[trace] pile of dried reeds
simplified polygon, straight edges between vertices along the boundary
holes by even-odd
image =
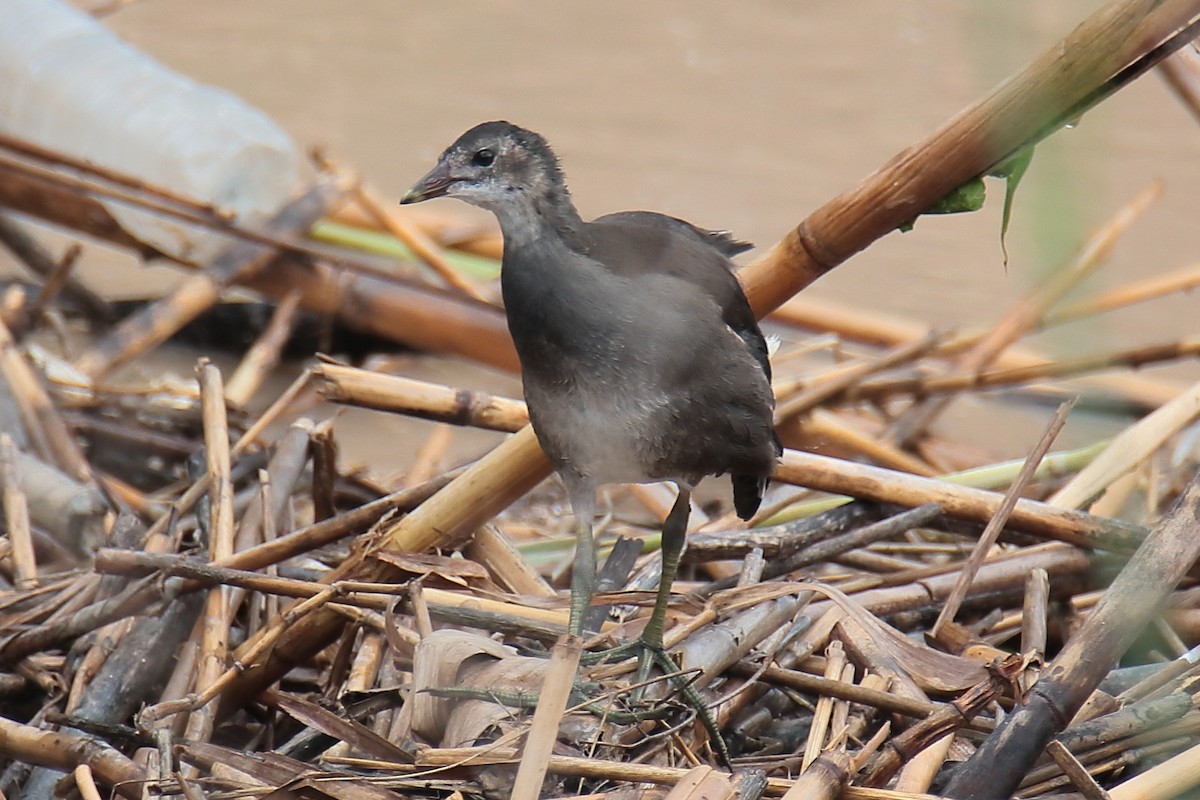
[[[1200,602],[1192,574],[1200,543],[1195,426],[1200,384],[1183,389],[1132,374],[1133,367],[1195,355],[1194,339],[1071,361],[1048,361],[1020,346],[1028,333],[1200,284],[1196,267],[1066,305],[1063,298],[1152,203],[1157,186],[1134,198],[1049,280],[985,330],[949,335],[789,298],[798,289],[1039,134],[1199,12],[1196,4],[1123,1],[1098,13],[1052,53],[847,194],[830,202],[742,274],[752,301],[786,340],[777,360],[778,429],[788,447],[767,507],[749,530],[718,509],[698,514],[667,637],[672,658],[723,734],[717,741],[661,675],[636,693],[627,659],[559,671],[571,534],[554,486],[500,514],[550,474],[519,402],[319,360],[257,416],[246,413],[303,309],[393,341],[511,369],[515,359],[487,285],[463,276],[459,252],[495,257],[496,237],[423,214],[411,217],[343,178],[323,178],[258,233],[232,227],[214,210],[19,142],[0,140],[0,203],[131,248],[137,244],[95,200],[104,196],[225,232],[234,243],[172,292],[77,347],[60,324],[71,313],[100,321],[109,309],[69,276],[73,255],[55,260],[10,219],[0,220],[0,242],[45,278],[37,289],[8,291],[0,316],[0,477],[6,536],[0,540],[0,793],[13,799],[110,792],[126,797],[382,798],[403,796],[824,797],[1178,797],[1200,782],[1200,712],[1196,706]],[[314,398],[514,433],[477,462],[438,474],[446,426],[421,443],[418,464],[398,488],[340,472],[331,421],[311,412]],[[1103,392],[1139,418],[1112,439],[1067,452],[1053,448],[1072,403],[1062,405],[1024,459],[1006,464],[930,432],[930,422],[964,394],[984,391],[982,412],[996,426],[1014,401]],[[228,379],[204,359],[192,379],[141,381],[109,377],[171,338],[237,283],[280,299],[271,322]],[[635,638],[655,579],[655,522],[671,505],[660,486],[611,491],[600,604],[611,606],[591,645]],[[395,274],[343,243],[391,248],[400,240],[450,286]],[[321,218],[325,244],[302,237]]]

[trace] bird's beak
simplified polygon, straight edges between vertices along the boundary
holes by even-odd
[[[451,175],[448,167],[444,164],[439,162],[433,169],[416,183],[403,197],[400,201],[401,204],[411,204],[438,197],[444,196],[451,185],[459,180]]]

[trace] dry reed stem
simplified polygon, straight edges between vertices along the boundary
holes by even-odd
[[[556,592],[528,562],[508,537],[491,525],[483,525],[474,535],[462,552],[465,557],[483,566],[498,584],[514,594],[536,597],[556,597]]]
[[[844,307],[832,302],[811,297],[797,296],[772,313],[772,317],[800,327],[833,332],[844,339],[882,347],[895,347],[927,335],[928,327],[920,323]],[[1177,386],[1142,375],[1122,374],[1109,376],[1092,376],[1079,379],[1080,389],[1093,389],[1115,395],[1149,408],[1156,408],[1177,395]],[[1012,346],[998,354],[993,362],[997,372],[1015,370],[1044,368],[1054,363],[1033,352]],[[954,338],[937,350],[940,356],[949,356],[968,348],[984,334],[976,333]],[[847,392],[853,396],[866,396],[862,387],[854,387]]]
[[[81,764],[86,764],[94,775],[99,777],[102,783],[124,797],[136,800],[142,798],[142,785],[151,778],[125,756],[102,740],[93,737],[47,730],[31,725],[24,725],[0,716],[0,736],[5,754],[25,763],[70,772]]]
[[[848,399],[882,399],[895,394],[905,393],[925,397],[974,389],[978,390],[1016,385],[1054,378],[1071,378],[1102,370],[1120,367],[1135,368],[1157,362],[1186,359],[1200,353],[1200,339],[1183,339],[1171,342],[1066,359],[1023,367],[974,373],[968,372],[926,377],[879,379],[856,386],[846,393]]]
[[[218,255],[207,270],[190,277],[168,295],[122,321],[78,358],[75,365],[80,372],[94,379],[103,376],[116,367],[161,344],[218,300],[222,291],[235,282],[243,282],[267,268],[279,252],[268,245],[237,242]],[[276,235],[306,230],[346,193],[348,187],[329,176],[322,176],[309,191],[276,214],[266,225],[267,230]]]
[[[974,576],[996,542],[1019,498],[1064,425],[1075,404],[1072,400],[1061,405],[1028,455],[1017,477],[1009,487],[995,515],[990,518],[983,532],[977,540],[960,573],[960,577],[930,631],[930,636],[937,638],[943,626],[954,619]]]
[[[409,488],[424,482],[436,474],[438,465],[445,457],[447,451],[453,441],[453,429],[445,423],[435,423],[428,436],[415,453],[412,465],[404,475],[401,484],[401,488]]]
[[[1073,259],[1063,268],[1052,273],[1047,281],[1009,308],[1002,317],[967,350],[956,358],[956,368],[970,374],[979,373],[1013,343],[1035,328],[1046,311],[1107,259],[1116,242],[1162,193],[1162,184],[1158,182],[1142,190],[1087,239]],[[905,411],[889,433],[889,438],[901,444],[909,444],[926,430],[934,418],[942,413],[954,397],[941,397],[923,400]]]
[[[1048,666],[1041,680],[1030,690],[1025,702],[1014,710],[956,774],[945,792],[952,797],[998,798],[1008,796],[1037,757],[1046,743],[1079,709],[1085,701],[1200,554],[1200,541],[1194,534],[1194,523],[1200,504],[1200,477],[1194,478],[1168,515],[1160,522],[1106,590],[1100,602]]]
[[[232,555],[234,531],[233,484],[230,474],[230,453],[223,387],[220,371],[203,359],[197,367],[203,410],[205,450],[209,483],[210,520],[207,531],[210,539],[209,555],[210,561],[220,561]],[[193,688],[194,693],[202,695],[216,682],[225,669],[229,644],[229,624],[231,592],[223,586],[216,586],[209,590],[201,627],[203,636],[200,651],[200,658]],[[192,708],[185,730],[186,738],[207,741],[215,724],[215,710],[206,704]]]
[[[1046,653],[1047,641],[1047,617],[1050,589],[1048,573],[1043,569],[1035,569],[1030,572],[1026,582],[1021,617],[1021,653],[1033,653],[1040,658]]]
[[[425,419],[514,433],[528,423],[528,415],[523,402],[479,392],[460,390],[419,380],[383,374],[332,363],[320,363],[312,370],[321,394],[326,400],[372,409],[402,413]]]
[[[51,275],[74,264],[74,258],[67,258],[78,248],[72,245],[59,260],[54,258],[44,250],[40,243],[26,231],[24,227],[6,215],[0,214],[0,242],[33,273],[49,280]],[[92,320],[108,321],[113,314],[109,303],[92,291],[83,283],[68,273],[65,277],[64,289],[66,294],[82,308]],[[43,292],[39,292],[39,296],[31,310],[31,317],[37,311],[40,301],[49,304],[49,300],[41,301]]]
[[[550,764],[558,732],[579,667],[583,642],[577,637],[567,636],[552,649],[550,661],[520,761],[511,796],[513,800],[539,800],[542,784]]]
[[[71,244],[60,258],[54,264],[27,310],[27,316],[30,321],[41,317],[50,305],[71,280],[71,273],[79,257],[82,253],[82,246],[77,242]]]
[[[1082,507],[1095,498],[1118,478],[1135,467],[1163,444],[1170,437],[1197,418],[1200,413],[1200,382],[1179,393],[1177,397],[1118,434],[1104,451],[1048,500],[1050,504],[1070,508]]]
[[[802,419],[795,421],[801,436],[827,442],[833,446],[841,447],[852,453],[862,456],[881,466],[927,477],[934,477],[938,472],[921,458],[906,452],[886,442],[856,430],[833,413],[817,408]],[[787,435],[786,425],[780,432],[782,437]]]
[[[361,184],[355,193],[355,201],[386,230],[406,245],[429,266],[452,288],[480,302],[489,302],[474,284],[460,275],[458,270],[442,255],[436,242],[417,226],[410,223],[402,215],[391,213],[375,192]]]
[[[1045,313],[1041,322],[1044,328],[1123,308],[1175,293],[1185,292],[1200,285],[1200,265],[1194,264],[1184,268],[1128,282],[1110,290],[1098,293],[1074,303],[1062,305]]]
[[[1194,746],[1112,788],[1108,793],[1110,800],[1170,800],[1200,784],[1200,744]]]
[[[906,149],[851,190],[825,204],[741,274],[752,306],[761,313],[779,306],[787,298],[880,237],[909,222],[938,199],[1029,144],[1126,66],[1195,17],[1197,4],[1183,0],[1118,0],[1093,13],[1067,36],[986,96],[954,117],[927,138]]]
[[[1109,795],[1095,781],[1086,769],[1064,745],[1057,741],[1050,741],[1047,746],[1047,752],[1086,800],[1110,800]]]
[[[850,388],[871,374],[916,360],[926,354],[936,346],[941,336],[934,331],[905,343],[880,356],[860,359],[857,363],[841,366],[835,374],[806,386],[801,390],[789,395],[777,395],[777,406],[775,412],[775,425],[781,425],[792,417],[803,414]]]
[[[37,374],[19,349],[8,328],[0,320],[0,372],[16,404],[26,434],[29,438],[35,452],[46,462],[55,466],[76,480],[92,484],[91,469],[77,441],[50,398]]]
[[[1185,107],[1200,121],[1200,56],[1193,47],[1183,48],[1170,56],[1159,65],[1160,73]]]
[[[327,583],[261,575],[257,573],[223,567],[183,556],[145,553],[104,548],[97,553],[96,569],[103,574],[141,576],[160,570],[168,575],[187,578],[182,585],[168,587],[167,591],[181,594],[204,586],[225,585],[291,598],[308,599],[332,591],[341,602],[381,610],[387,609],[393,598],[407,592],[406,584],[351,581]],[[423,592],[429,604],[449,608],[463,608],[506,617],[535,626],[547,626],[565,629],[568,615],[565,608],[541,608],[460,592],[424,586]],[[605,622],[604,631],[614,627],[614,623]],[[565,601],[556,600],[555,605],[565,605]]]
[[[731,782],[731,776],[720,773],[711,767],[702,765],[694,768],[682,777],[669,792],[664,800],[732,800],[739,796]]]
[[[841,461],[809,453],[787,451],[775,473],[775,479],[823,491],[909,507],[938,502],[948,515],[985,524],[999,508],[1004,496],[997,493],[965,487],[875,467]],[[1018,499],[1010,518],[1011,527],[1040,536],[1086,547],[1128,551],[1137,546],[1143,536],[1137,527],[1115,520],[1107,520],[1026,499]]]
[[[692,769],[556,755],[551,757],[549,770],[554,774],[575,777],[603,779],[633,783],[648,783],[674,786]],[[479,747],[426,749],[418,752],[417,767],[435,767],[451,765],[475,765],[512,763],[517,754],[514,748],[489,746]],[[940,800],[935,795],[856,786],[846,786],[839,795],[844,800]],[[778,778],[768,778],[766,796],[781,797],[794,785],[796,781]]]
[[[3,432],[0,436],[0,488],[2,492],[4,516],[8,541],[10,545],[14,571],[14,585],[19,591],[35,588],[38,584],[38,570],[30,526],[28,507],[25,494],[21,487],[16,466],[17,452],[11,436]]]
[[[889,712],[921,719],[937,711],[944,704],[899,695],[869,687],[809,674],[801,671],[770,666],[761,668],[743,661],[737,663],[730,668],[735,675],[746,677],[757,675],[761,681],[795,689],[804,692],[841,699]],[[875,676],[880,680],[887,681],[880,676]]]
[[[821,753],[824,748],[826,735],[828,732],[833,708],[834,698],[828,695],[821,695],[818,699],[804,750],[802,770],[807,770]],[[826,666],[824,678],[831,681],[838,681],[842,678],[843,668],[847,662],[844,646],[838,641],[833,641],[826,650]]]
[[[96,783],[90,767],[86,764],[81,764],[75,768],[72,776],[83,800],[101,800],[101,795]]]
[[[245,407],[261,386],[268,374],[279,363],[283,348],[294,324],[301,297],[299,291],[292,291],[281,300],[273,312],[267,327],[246,352],[226,383],[225,392],[227,402],[236,407]]]
[[[960,367],[975,372],[990,363],[1001,352],[1018,339],[1034,329],[1047,311],[1107,259],[1116,243],[1162,194],[1162,182],[1155,182],[1139,192],[1087,239],[1072,261],[1053,273],[1045,283],[1007,311],[997,323],[960,359]]]
[[[832,800],[843,795],[843,790],[850,779],[850,757],[843,752],[827,752],[807,766],[805,770],[783,796],[784,800]]]

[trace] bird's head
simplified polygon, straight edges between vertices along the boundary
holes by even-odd
[[[514,205],[535,207],[548,201],[552,203],[569,202],[564,179],[556,157],[544,137],[503,120],[479,124],[463,134],[443,152],[434,168],[414,185],[400,202],[413,203],[437,197],[448,196],[497,212]]]

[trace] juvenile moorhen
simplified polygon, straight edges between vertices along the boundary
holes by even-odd
[[[673,481],[680,493],[662,528],[662,574],[654,611],[641,639],[645,647],[661,652],[665,611],[685,540],[692,488],[703,476],[730,473],[736,512],[745,520],[755,514],[781,449],[772,426],[773,405],[767,346],[728,259],[749,246],[666,215],[642,211],[614,213],[586,223],[574,207],[556,156],[543,136],[501,120],[468,129],[440,157],[436,166],[403,197],[402,204],[448,195],[494,212],[503,233],[502,291],[509,327],[519,357],[530,420],[541,445],[566,486],[577,520],[577,546],[573,569],[569,632],[580,636],[595,587],[595,552],[592,532],[597,486],[608,483]]]

